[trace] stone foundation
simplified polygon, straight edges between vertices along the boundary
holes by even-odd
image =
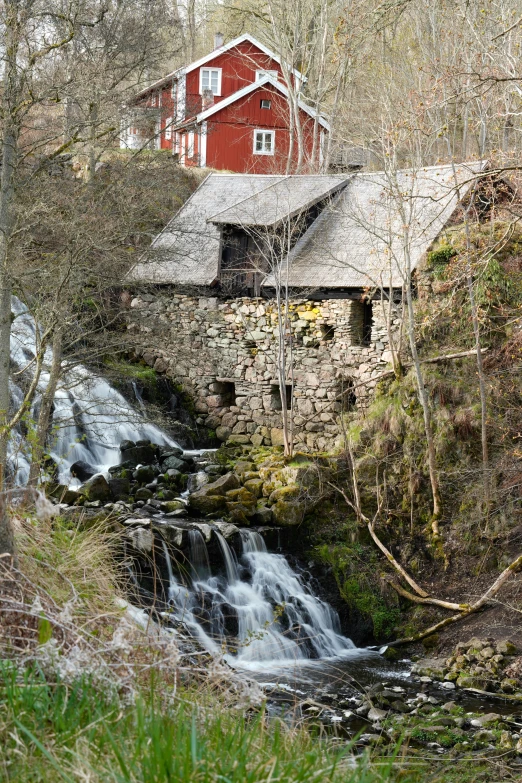
[[[192,397],[201,423],[214,430],[220,440],[253,445],[282,445],[281,403],[276,366],[278,331],[275,302],[264,299],[240,298],[224,301],[214,297],[193,297],[166,288],[154,295],[141,293],[132,299],[128,317],[128,329],[135,339],[138,352],[149,365],[180,383]],[[324,301],[294,300],[289,305],[293,350],[293,379],[288,379],[287,395],[292,411],[296,449],[307,452],[333,448],[340,438],[342,414],[356,407],[366,407],[375,387],[376,379],[391,360],[386,325],[388,303],[374,302],[371,332],[364,328],[362,302],[345,299],[329,299]],[[392,312],[392,329],[399,329],[400,312]]]

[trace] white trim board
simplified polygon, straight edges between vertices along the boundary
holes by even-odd
[[[289,91],[285,85],[269,76],[265,76],[262,80],[252,83],[237,91],[228,97],[218,102],[196,116],[196,122],[200,122],[209,118],[209,117],[258,89],[264,86],[270,85],[274,87],[288,99],[289,97]],[[317,116],[315,110],[299,99],[298,103],[299,107],[313,118]],[[331,127],[325,118],[319,115],[318,119],[318,123],[329,132]]]
[[[179,68],[168,74],[137,93],[133,100],[137,100],[148,92],[162,85],[171,79],[176,78],[179,74],[183,72],[187,73],[205,64],[209,61],[246,41],[257,47],[266,55],[281,65],[282,59],[267,47],[249,34],[245,33],[219,48],[214,50],[208,54],[185,67]],[[302,83],[306,83],[307,79],[298,69],[294,68],[292,70],[293,76]]]

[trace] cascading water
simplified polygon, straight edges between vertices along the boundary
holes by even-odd
[[[163,544],[169,582],[168,597],[175,618],[189,628],[207,649],[218,653],[226,647],[228,661],[244,667],[268,666],[286,661],[303,662],[313,659],[337,658],[354,649],[353,643],[341,635],[337,614],[325,602],[314,596],[282,555],[268,553],[263,539],[259,533],[249,530],[241,530],[239,559],[220,532],[213,530],[222,559],[222,567],[213,572],[204,538],[198,529],[189,529],[190,567],[181,569],[181,576],[176,576],[167,545]],[[81,459],[101,472],[120,461],[120,441],[147,438],[158,444],[177,446],[164,432],[144,420],[142,412],[138,412],[101,377],[94,377],[84,366],[66,367],[54,399],[52,456],[58,466],[60,482],[70,483],[70,465]],[[15,315],[11,338],[11,360],[18,377],[26,376],[34,365],[38,335],[34,320],[22,303],[13,297],[12,308]],[[30,467],[28,448],[22,426],[13,432],[9,446],[10,472],[18,486],[26,483]],[[31,408],[31,419],[36,420],[41,396],[48,383],[52,352],[47,350],[37,392]],[[16,409],[24,398],[21,382],[11,379],[10,384],[12,408]],[[210,479],[207,473],[200,471],[190,477],[189,492],[197,489]],[[138,405],[142,404],[136,388]]]
[[[203,538],[198,539],[198,565],[192,564],[193,576],[189,584],[181,584],[174,575],[168,549],[164,544],[169,578],[169,596],[175,617],[185,624],[207,649],[216,652],[227,646],[229,662],[243,667],[254,668],[287,661],[304,662],[311,659],[339,657],[354,649],[354,644],[340,633],[338,616],[328,604],[313,595],[282,555],[269,553],[260,534],[250,530],[241,530],[241,553],[239,559],[219,532],[214,531],[223,557],[224,572],[211,574],[204,578],[201,574],[201,545],[205,546]]]
[[[59,480],[67,485],[70,481],[69,467],[78,460],[83,460],[101,472],[120,461],[119,445],[122,440],[147,438],[156,444],[178,446],[161,429],[145,421],[142,415],[130,406],[123,397],[102,378],[93,376],[84,366],[75,366],[65,371],[60,381],[54,400],[52,456],[58,466]],[[34,364],[38,334],[34,320],[25,306],[13,296],[12,309],[15,316],[11,334],[11,361],[18,373]],[[27,443],[21,426],[13,433],[9,446],[9,471],[17,485],[23,485],[27,482],[30,466]],[[52,359],[51,349],[46,351],[37,394],[31,408],[31,419],[36,420],[41,395],[49,381],[49,370]],[[16,409],[23,399],[23,392],[19,383],[11,379],[10,384],[12,409]]]

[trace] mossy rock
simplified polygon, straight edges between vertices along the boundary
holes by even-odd
[[[304,505],[297,502],[287,502],[280,500],[271,507],[274,524],[284,527],[292,527],[301,524],[304,518],[305,513],[305,509]]]
[[[237,475],[242,476],[246,473],[254,471],[255,467],[254,463],[250,461],[242,460],[238,460],[234,466],[234,471]]]
[[[186,509],[185,505],[182,501],[176,500],[170,500],[162,503],[162,510],[167,513],[171,513],[175,511],[182,510]]]
[[[78,490],[79,494],[83,495],[86,501],[91,502],[99,500],[102,501],[107,501],[111,498],[111,493],[109,485],[106,479],[101,475],[94,476],[81,486]]]
[[[251,517],[253,516],[253,510],[245,506],[239,502],[227,502],[226,505],[230,521],[239,526],[249,526]]]
[[[262,497],[263,489],[263,481],[258,478],[254,478],[244,482],[244,488],[256,498],[256,499]]]
[[[253,513],[255,509],[257,501],[256,497],[244,487],[242,487],[237,489],[229,490],[226,494],[227,501],[235,503],[240,503],[247,508]]]
[[[206,494],[200,491],[199,491],[189,495],[189,506],[195,510],[202,514],[210,514],[225,510],[226,506],[226,502],[224,496],[220,495],[216,495]]]
[[[300,487],[296,485],[290,485],[275,489],[270,495],[269,498],[270,502],[276,503],[280,501],[287,502],[298,498],[300,493]]]

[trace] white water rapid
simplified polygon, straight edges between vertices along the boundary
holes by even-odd
[[[282,555],[269,553],[261,535],[255,531],[243,529],[241,533],[241,551],[239,559],[222,536],[215,531],[223,559],[222,567],[211,573],[204,540],[200,533],[190,538],[190,550],[192,578],[185,585],[176,579],[167,546],[163,546],[169,579],[169,596],[173,613],[209,651],[216,652],[227,648],[227,661],[237,666],[254,669],[289,663],[341,657],[356,648],[349,639],[341,635],[337,613],[325,602],[313,595]]]
[[[119,443],[125,439],[134,440],[147,438],[160,445],[178,445],[159,428],[145,421],[142,414],[130,406],[121,394],[113,388],[101,377],[96,377],[84,366],[75,366],[66,371],[61,380],[54,399],[53,431],[50,452],[58,466],[59,480],[65,484],[71,483],[70,466],[78,460],[83,460],[101,472],[120,460]],[[11,362],[15,369],[10,384],[13,412],[23,399],[23,391],[16,374],[28,366],[29,372],[35,357],[37,334],[35,322],[28,309],[14,296],[11,307],[15,317],[12,325],[11,342]],[[27,441],[23,427],[19,426],[13,434],[9,446],[9,462],[8,469],[14,483],[20,486],[27,482],[30,466]],[[46,352],[37,394],[31,408],[29,419],[34,422],[37,418],[41,394],[47,386],[52,355],[50,349]]]

